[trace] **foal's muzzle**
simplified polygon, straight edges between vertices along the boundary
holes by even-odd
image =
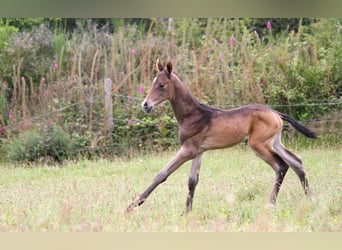
[[[152,111],[153,106],[148,105],[148,102],[145,100],[144,100],[141,105],[143,110],[145,111],[143,112],[150,113],[151,109]]]

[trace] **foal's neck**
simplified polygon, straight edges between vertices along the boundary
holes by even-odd
[[[173,74],[172,78],[172,80],[174,84],[174,92],[173,97],[170,101],[176,118],[179,124],[180,124],[187,118],[192,114],[193,114],[198,110],[200,109],[200,103],[194,96],[187,87],[179,78],[178,76],[174,75]]]

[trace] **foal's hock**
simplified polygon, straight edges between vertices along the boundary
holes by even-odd
[[[186,161],[192,160],[191,169],[188,184],[189,191],[186,202],[186,212],[191,210],[196,186],[198,182],[202,156],[203,152],[208,150],[225,148],[233,146],[241,142],[248,136],[248,143],[258,156],[273,168],[275,175],[275,182],[269,200],[270,204],[274,204],[284,178],[290,166],[298,176],[306,195],[311,195],[308,182],[301,159],[284,146],[281,141],[281,136],[283,120],[287,121],[297,130],[309,138],[316,138],[316,134],[298,121],[286,114],[281,113],[261,104],[251,104],[232,109],[224,110],[202,104],[193,95],[177,74],[172,71],[172,64],[169,60],[165,68],[157,58],[156,65],[159,72],[154,79],[150,90],[142,104],[143,109],[147,114],[157,105],[166,100],[170,101],[175,116],[178,122],[181,148],[170,162],[157,174],[152,183],[127,209],[128,212],[141,205],[159,184],[163,182]]]

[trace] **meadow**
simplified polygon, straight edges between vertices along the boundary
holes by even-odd
[[[293,150],[302,157],[311,186],[318,202],[314,203],[305,197],[297,176],[290,169],[279,193],[278,202],[274,208],[266,208],[267,201],[272,188],[274,176],[273,170],[253,154],[249,147],[244,144],[234,148],[216,151],[209,151],[204,154],[199,183],[195,195],[193,211],[183,216],[187,191],[187,182],[190,164],[185,164],[154,191],[144,204],[128,214],[124,214],[127,205],[149,185],[157,172],[166,164],[175,152],[169,151],[124,159],[124,158],[72,161],[55,166],[42,165],[33,167],[12,165],[3,163],[0,167],[0,231],[41,232],[131,232],[201,232],[282,231],[290,232],[325,231],[342,231],[342,156],[340,147],[297,149]]]

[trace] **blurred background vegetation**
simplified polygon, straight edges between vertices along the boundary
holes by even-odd
[[[320,140],[313,142],[298,136],[287,126],[283,135],[288,142],[299,146],[324,145],[341,145],[342,61],[342,19],[274,19],[202,19],[198,18],[92,19],[35,18],[29,19],[1,18],[0,26],[0,159],[18,162],[60,161],[82,157],[110,157],[128,155],[148,150],[163,150],[178,145],[177,126],[169,104],[160,105],[152,114],[147,116],[141,111],[140,104],[147,92],[155,73],[155,61],[158,56],[164,61],[171,59],[175,69],[202,103],[228,108],[254,102],[262,103],[282,112],[286,112],[319,132]],[[107,130],[104,107],[104,81],[107,77],[112,80],[112,91],[114,128]]]

